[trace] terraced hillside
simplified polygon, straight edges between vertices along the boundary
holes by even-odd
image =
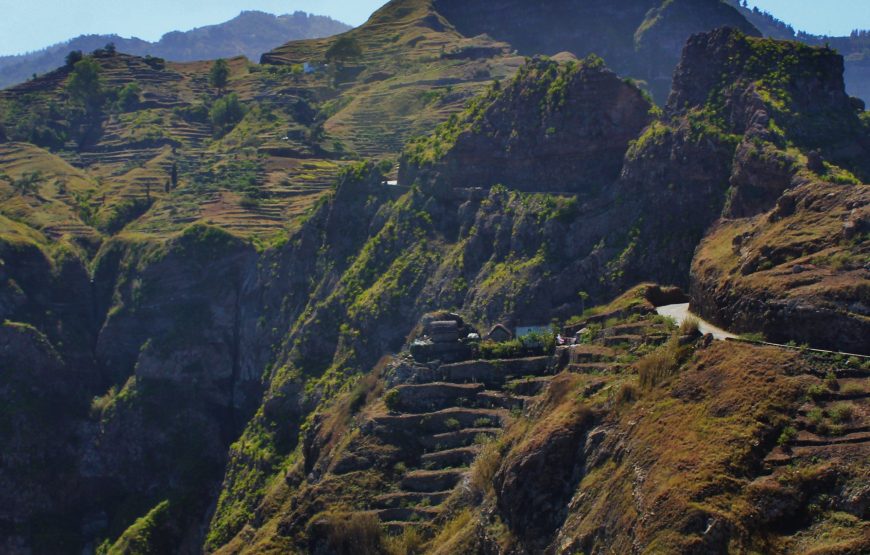
[[[845,94],[841,59],[835,52],[720,30],[690,37],[667,105],[656,107],[637,83],[615,74],[598,56],[519,59],[508,44],[483,36],[468,39],[431,3],[391,2],[364,27],[336,39],[289,44],[260,66],[233,58],[224,83],[219,63],[176,64],[103,51],[2,96],[4,176],[0,177],[0,381],[0,491],[0,551],[9,553],[156,552],[396,553],[757,552],[867,551],[866,457],[840,460],[817,481],[818,460],[796,456],[771,485],[772,459],[842,437],[861,456],[862,398],[838,398],[835,388],[860,393],[848,380],[866,370],[866,200],[870,123],[862,105]],[[655,306],[685,303],[729,331],[764,335],[791,346],[716,342],[655,315]],[[392,152],[404,135],[447,118],[424,138]],[[854,403],[851,423],[829,400]],[[301,62],[324,61],[330,49],[331,63],[307,74]],[[540,332],[512,339],[503,336],[524,328]],[[670,282],[690,293],[650,285]],[[513,77],[491,84],[492,73]]]
[[[640,288],[597,310],[562,332],[578,339],[577,345],[557,346],[525,340],[545,355],[528,357],[505,343],[464,339],[468,329],[457,314],[436,313],[424,317],[417,336],[402,353],[388,359],[312,426],[305,438],[305,464],[291,469],[292,489],[273,489],[259,511],[267,523],[217,552],[240,553],[274,550],[349,553],[361,545],[373,553],[474,553],[497,549],[533,552],[630,548],[640,542],[674,553],[702,549],[762,549],[793,554],[827,548],[858,551],[868,546],[861,478],[866,474],[870,440],[864,425],[868,392],[862,361],[717,341],[688,324],[678,329],[673,322],[656,314],[648,298],[662,297],[658,288]],[[668,476],[681,482],[679,496],[661,488]],[[654,510],[658,519],[644,518]]]
[[[99,184],[93,225],[114,235],[129,225],[130,231],[165,237],[194,222],[212,223],[246,237],[268,241],[287,232],[279,218],[289,221],[306,212],[324,193],[345,160],[367,158],[394,160],[411,137],[425,135],[493,81],[511,77],[524,62],[516,50],[524,54],[572,51],[579,56],[601,51],[624,74],[643,79],[634,61],[663,58],[665,80],[654,88],[662,102],[682,44],[691,33],[728,23],[753,31],[732,9],[711,1],[697,8],[705,15],[687,21],[672,7],[655,16],[654,28],[674,40],[666,57],[627,47],[635,30],[616,26],[599,35],[603,25],[584,23],[593,32],[583,44],[576,44],[575,24],[561,20],[544,50],[535,50],[511,30],[501,41],[488,38],[473,27],[479,18],[450,4],[422,0],[396,0],[378,11],[366,24],[339,37],[359,45],[360,54],[328,65],[327,52],[340,39],[330,38],[292,42],[263,56],[263,65],[254,65],[241,58],[231,59],[229,84],[220,91],[209,85],[210,62],[174,63],[98,50],[93,58],[99,65],[104,100],[97,113],[82,114],[78,103],[65,88],[73,68],[69,66],[0,93],[0,121],[10,140],[31,142],[63,157]],[[210,121],[209,111],[221,96],[237,93],[246,115],[226,128]],[[121,103],[115,99],[127,85],[132,86]],[[638,14],[654,6],[635,5]],[[306,74],[301,67],[306,64],[315,71]],[[490,35],[501,37],[498,26]],[[591,13],[606,13],[590,6]]]
[[[70,51],[77,50],[87,52],[111,43],[120,51],[141,56],[151,55],[179,62],[215,59],[221,57],[245,56],[253,60],[258,59],[262,53],[287,41],[329,36],[348,30],[349,26],[327,17],[299,12],[279,16],[257,11],[244,11],[235,18],[220,24],[201,27],[184,32],[176,31],[167,33],[157,42],[150,42],[136,38],[126,38],[115,35],[84,35],[22,55],[0,56],[0,88],[5,88],[28,81],[34,75],[51,71],[64,64],[64,58]]]

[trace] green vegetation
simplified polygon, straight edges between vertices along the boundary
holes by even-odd
[[[798,432],[795,428],[791,426],[786,426],[782,431],[777,440],[777,444],[780,446],[786,446],[792,442],[797,436]]]
[[[96,111],[102,104],[104,97],[103,85],[101,75],[102,70],[99,64],[91,57],[81,59],[75,63],[74,68],[67,81],[66,90],[71,99],[81,104],[89,111]]]
[[[220,137],[225,135],[235,127],[245,116],[246,110],[236,93],[232,93],[215,101],[210,111],[210,116],[215,136]]]
[[[482,341],[475,346],[475,355],[482,359],[505,359],[547,355],[553,353],[555,349],[555,332],[534,332],[527,335],[504,342]]]
[[[229,64],[223,59],[218,59],[213,64],[209,73],[209,82],[212,87],[216,89],[219,94],[223,92],[228,84],[230,73]]]
[[[334,63],[341,65],[346,62],[358,59],[362,56],[363,52],[358,40],[348,35],[343,35],[333,42],[325,54],[325,58],[327,62]]]
[[[173,550],[177,539],[178,531],[173,529],[174,524],[169,501],[162,501],[145,516],[139,519],[111,546],[105,543],[97,550],[98,555],[159,555],[167,553]]]

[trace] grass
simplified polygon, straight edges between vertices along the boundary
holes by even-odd
[[[172,530],[173,524],[173,518],[170,513],[170,505],[168,501],[163,501],[155,507],[146,515],[138,520],[124,532],[120,538],[111,546],[105,543],[97,551],[98,555],[156,555],[170,551],[175,541],[174,537],[178,532]]]
[[[323,528],[316,532],[312,531],[313,526],[309,524],[309,535],[323,534],[323,539],[330,550],[337,555],[382,555],[382,534],[380,523],[375,515],[366,513],[331,513],[313,519],[311,523]]]
[[[680,335],[689,336],[696,336],[700,335],[700,320],[693,316],[689,316],[680,324],[679,331]]]
[[[681,357],[685,354],[685,348],[680,346],[677,336],[673,336],[663,345],[635,362],[635,367],[638,373],[640,387],[644,389],[654,388],[678,372]]]
[[[854,419],[855,413],[855,405],[848,403],[840,403],[836,404],[828,410],[832,421],[836,424],[842,424],[850,422]]]
[[[501,447],[500,443],[496,440],[489,439],[484,442],[480,452],[471,468],[469,475],[469,488],[481,499],[493,493],[493,479],[501,463],[502,458]]]
[[[638,400],[642,394],[637,384],[631,381],[627,381],[620,384],[620,385],[614,396],[614,402],[617,406],[621,406],[631,404]]]
[[[786,446],[792,442],[798,435],[798,431],[794,427],[790,426],[786,426],[782,431],[779,436],[776,443],[780,446]]]

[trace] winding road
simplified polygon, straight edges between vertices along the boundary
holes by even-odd
[[[699,322],[699,329],[702,334],[712,334],[715,339],[720,340],[737,339],[737,335],[730,333],[707,322],[689,311],[689,303],[684,304],[680,304],[661,306],[656,308],[657,313],[661,315],[670,317],[674,319],[679,327],[688,317],[695,317]]]

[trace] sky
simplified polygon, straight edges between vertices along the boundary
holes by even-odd
[[[358,25],[387,0],[0,0],[0,55],[14,54],[34,50],[84,34],[116,34],[127,37],[132,36],[154,41],[167,32],[223,22],[237,15],[240,11],[254,9],[278,14],[289,13],[299,10],[332,17],[353,25]],[[750,0],[750,5],[768,11],[798,29],[817,34],[846,35],[856,28],[870,29],[870,0]]]

